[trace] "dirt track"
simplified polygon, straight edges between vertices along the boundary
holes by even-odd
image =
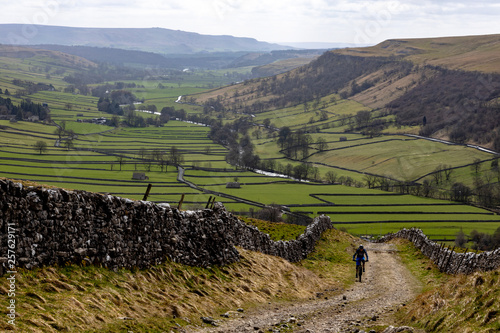
[[[353,332],[357,329],[363,329],[368,331],[371,326],[392,324],[391,315],[393,311],[407,302],[414,297],[419,288],[418,283],[403,265],[393,247],[389,244],[371,244],[366,247],[370,258],[362,283],[356,282],[352,288],[331,296],[327,293],[314,300],[298,304],[284,306],[269,304],[253,312],[237,314],[231,314],[232,319],[223,322],[216,318],[220,326],[216,327],[196,328],[188,329],[184,332],[216,332],[233,333],[250,332],[279,332],[283,325],[294,326],[294,332]]]

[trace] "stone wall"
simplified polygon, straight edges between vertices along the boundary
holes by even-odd
[[[441,271],[451,274],[470,274],[476,271],[483,271],[494,270],[500,267],[500,248],[493,251],[481,253],[477,254],[473,252],[463,253],[457,253],[428,239],[422,230],[413,228],[411,229],[403,229],[396,233],[387,235],[379,240],[379,242],[385,242],[395,238],[402,238],[411,241],[422,253],[428,257],[439,267]]]
[[[316,218],[303,235],[292,241],[272,241],[268,235],[240,221],[225,209],[222,204],[216,203],[214,208],[196,211],[180,211],[172,208],[167,204],[159,205],[149,202],[131,200],[109,195],[104,195],[82,191],[69,191],[62,189],[46,189],[39,187],[25,187],[19,183],[0,179],[0,261],[5,269],[7,261],[9,229],[8,225],[15,228],[16,267],[28,268],[70,263],[80,264],[84,261],[114,269],[121,267],[134,267],[143,268],[160,263],[167,259],[189,265],[203,267],[214,265],[223,266],[240,260],[236,246],[282,257],[293,262],[303,259],[314,249],[314,245],[324,231],[332,227],[330,219],[324,216]]]

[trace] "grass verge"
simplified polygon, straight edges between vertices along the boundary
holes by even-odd
[[[500,288],[500,270],[488,272],[478,272],[468,276],[464,275],[452,276],[440,272],[435,265],[408,241],[395,240],[403,261],[415,277],[421,281],[423,286],[423,292],[412,302],[405,307],[401,308],[396,315],[401,324],[414,326],[429,332],[496,332],[500,331]]]
[[[210,316],[219,321],[225,313],[236,316],[238,307],[249,310],[262,304],[305,301],[315,297],[318,291],[342,289],[346,269],[353,246],[353,237],[337,230],[326,231],[317,246],[317,250],[301,263],[293,264],[283,259],[240,249],[241,261],[224,267],[196,268],[168,261],[146,270],[134,270],[122,269],[115,272],[102,267],[69,265],[62,267],[49,267],[30,270],[19,270],[16,281],[17,290],[16,295],[16,330],[30,332],[52,332],[67,331],[90,332],[166,332],[184,325],[203,326],[201,316]],[[280,239],[294,239],[300,227],[269,223],[253,220],[256,225]],[[5,321],[0,321],[0,331],[8,331],[14,328]],[[4,285],[0,285],[0,295],[9,293]],[[6,316],[7,310],[4,306],[0,314]]]

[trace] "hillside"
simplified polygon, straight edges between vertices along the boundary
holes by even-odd
[[[13,61],[13,59],[39,61],[48,65],[73,68],[77,69],[95,67],[98,66],[91,61],[81,57],[64,53],[59,51],[43,50],[20,46],[0,45],[0,57],[4,58],[9,61]]]
[[[227,264],[196,267],[168,259],[140,268],[111,267],[107,261],[93,260],[92,251],[99,251],[101,246],[54,252],[59,255],[77,256],[89,251],[77,264],[61,260],[61,264],[17,269],[15,274],[16,294],[16,325],[19,330],[34,332],[78,331],[87,332],[116,332],[120,331],[151,332],[170,330],[182,332],[212,332],[237,333],[251,330],[288,332],[293,330],[306,331],[353,331],[360,328],[382,333],[387,326],[403,322],[407,325],[422,327],[429,331],[460,332],[465,326],[477,332],[492,332],[498,328],[498,270],[453,278],[440,272],[435,265],[407,241],[395,240],[390,243],[366,243],[370,258],[362,282],[354,282],[352,254],[360,240],[336,229],[324,231],[311,254],[296,264],[261,252],[237,248],[239,260]],[[52,242],[51,236],[58,235],[57,243],[69,245],[75,242],[72,230],[58,228],[48,236],[25,237],[21,231],[28,225],[18,219],[50,206],[51,200],[60,201],[59,206],[72,208],[78,201],[70,197],[75,194],[56,188],[47,190],[34,183],[8,185],[15,197],[0,202],[15,202],[20,193],[31,191],[29,208],[7,213],[19,228],[19,237],[29,242],[39,242],[34,248],[38,257],[45,257],[40,251],[42,239]],[[292,243],[301,238],[295,236],[311,228],[246,219],[244,223],[257,226],[279,244]],[[103,199],[103,203],[98,204],[99,216],[86,212],[86,222],[96,227],[107,224],[106,212],[121,199],[78,191],[84,205],[93,205],[91,197]],[[176,224],[192,231],[205,222],[205,215],[218,210],[182,211],[172,208],[172,214],[164,215],[189,218],[194,224],[188,228],[186,221]],[[189,243],[184,243],[179,234],[170,232],[170,237],[192,249],[194,243],[221,243],[213,240],[214,233],[191,235]],[[134,241],[120,238],[124,247],[133,243],[140,249],[134,259],[148,255],[153,249],[146,244],[146,234]],[[229,215],[223,213],[224,223],[207,222],[221,233],[227,233],[231,224],[240,222],[225,220]],[[48,229],[53,229],[49,221],[71,222],[62,211],[60,216],[49,213],[44,221]],[[107,235],[92,228],[86,233],[75,233],[95,240],[92,234],[116,238],[114,231]],[[159,208],[143,201],[124,200],[129,207],[147,206],[153,210]],[[126,211],[127,218],[122,223],[138,224],[131,211]],[[13,328],[8,321],[1,321],[0,329],[7,331]],[[6,286],[0,286],[0,293],[12,297]],[[160,225],[146,218],[147,224],[163,230]],[[122,252],[112,249],[108,256],[121,256]],[[133,228],[127,235],[138,237]],[[451,320],[458,313],[461,321]],[[9,310],[3,308],[2,313],[7,316]],[[257,228],[244,226],[258,233]],[[114,225],[120,220],[113,216]],[[27,263],[23,256],[18,262]],[[218,251],[209,253],[215,257]],[[166,246],[163,241],[157,245]],[[124,225],[122,230],[130,230]]]
[[[318,107],[320,99],[337,93],[342,99],[349,99],[360,103],[372,110],[377,110],[392,117],[382,120],[392,122],[397,126],[411,126],[414,133],[450,140],[459,143],[469,142],[500,150],[500,137],[497,133],[500,125],[497,114],[499,108],[500,88],[500,35],[485,36],[438,38],[411,40],[390,40],[373,47],[337,50],[328,52],[309,64],[286,73],[270,78],[255,80],[200,96],[198,100],[205,102],[218,96],[234,96],[221,99],[224,108],[255,114],[278,109],[289,108],[306,103],[317,104],[312,108],[304,105],[304,110],[317,113],[327,109]],[[357,129],[371,125],[365,124]]]
[[[500,33],[494,35],[434,38],[412,39],[400,39],[388,40],[371,47],[342,49],[334,52],[341,54],[368,57],[389,57],[396,56],[420,65],[429,65],[445,67],[450,69],[454,69],[472,71],[479,71],[487,73],[500,73]]]
[[[326,50],[294,50],[263,52],[219,52],[188,54],[175,54],[163,55],[157,53],[106,47],[75,46],[59,45],[44,45],[31,45],[28,47],[39,49],[53,50],[75,55],[93,61],[120,65],[121,66],[150,66],[183,70],[184,68],[209,69],[217,69],[226,68],[231,69],[244,67],[263,66],[271,64],[272,69],[275,62],[280,63],[284,61],[286,63],[278,65],[280,69],[279,73],[289,70],[308,63],[321,54]],[[255,71],[254,76],[263,76],[261,71]],[[273,70],[268,76],[276,73]]]
[[[1,24],[0,29],[0,44],[7,44],[23,45],[46,44],[71,45],[119,48],[152,52],[166,54],[177,54],[203,52],[269,51],[283,49],[290,49],[290,47],[258,41],[252,38],[247,38],[228,36],[216,36],[159,28],[82,28],[34,25],[31,27],[37,31],[33,37],[28,38],[24,37],[23,24]]]

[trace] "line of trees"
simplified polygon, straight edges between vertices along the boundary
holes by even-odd
[[[14,115],[17,120],[21,120],[26,119],[31,116],[38,116],[41,121],[48,120],[50,119],[50,109],[47,107],[39,103],[33,103],[30,99],[22,100],[19,105],[14,105],[9,97],[5,99],[0,96],[0,115]]]
[[[172,146],[169,150],[158,149],[146,150],[143,146],[138,152],[138,158],[140,158],[145,168],[148,172],[152,170],[153,165],[157,165],[160,169],[162,173],[165,170],[166,173],[168,170],[168,165],[178,166],[184,163],[184,156],[180,150],[176,146]],[[118,155],[117,160],[120,165],[120,169],[121,171],[121,166],[124,162],[122,157]]]
[[[456,246],[460,247],[464,247],[467,242],[473,242],[472,249],[476,250],[487,251],[491,251],[500,248],[500,226],[493,234],[483,233],[473,229],[468,237],[461,229],[456,235],[455,240]]]

